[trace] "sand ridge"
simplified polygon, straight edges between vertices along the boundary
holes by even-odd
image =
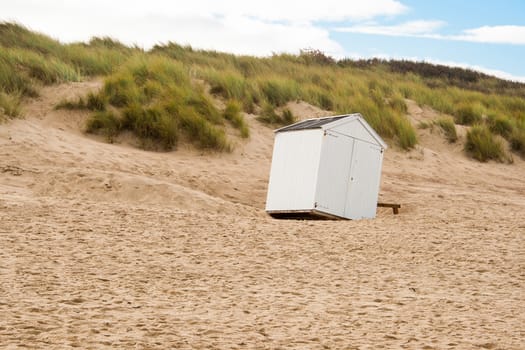
[[[115,144],[81,133],[86,114],[52,110],[58,100],[101,87],[99,81],[44,88],[39,99],[27,102],[27,118],[0,126],[0,348],[202,348],[374,349],[381,348],[434,349],[521,349],[524,343],[525,221],[525,162],[516,158],[514,164],[479,163],[468,159],[436,133],[421,130],[422,146],[408,153],[391,148],[386,152],[380,199],[403,203],[400,215],[393,216],[389,209],[379,209],[377,219],[358,221],[277,221],[266,216],[263,211],[274,133],[247,114],[252,133],[249,141],[238,140],[236,150],[230,154],[209,154],[182,145],[176,152],[159,153],[143,151],[125,143]],[[303,118],[316,111],[314,107],[297,102],[293,112]],[[408,106],[414,118],[432,118],[431,113],[414,111],[417,106]]]

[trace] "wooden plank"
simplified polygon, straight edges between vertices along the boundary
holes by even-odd
[[[399,213],[399,208],[400,210],[401,206],[400,204],[388,203],[384,203],[380,202],[376,205],[379,207],[388,207],[393,209],[393,214],[396,215]]]

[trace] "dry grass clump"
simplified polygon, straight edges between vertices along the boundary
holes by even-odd
[[[511,134],[512,134],[514,127],[510,119],[506,117],[494,115],[493,114],[488,116],[487,120],[487,124],[489,128],[492,133],[500,135],[505,138],[508,139]]]
[[[466,137],[465,150],[476,159],[483,162],[490,160],[495,160],[501,162],[506,161],[503,145],[499,140],[495,138],[486,125],[474,125],[467,133]]]
[[[433,123],[431,122],[424,121],[420,121],[417,126],[420,129],[431,129],[431,131],[433,127]]]
[[[521,157],[525,158],[525,132],[524,128],[519,128],[521,129],[515,128],[517,129],[514,129],[511,135],[509,140],[510,142],[511,148],[514,152],[518,153]]]
[[[94,113],[92,117],[87,121],[86,130],[87,132],[94,133],[100,131],[106,136],[109,142],[113,142],[115,135],[116,137],[122,128],[122,121],[112,112],[104,110]]]
[[[100,94],[88,98],[87,107],[94,110],[102,108],[102,111],[93,115],[88,122],[87,132],[99,132],[112,138],[122,131],[128,130],[135,134],[142,142],[143,146],[158,145],[167,150],[174,148],[181,136],[185,136],[200,148],[223,150],[229,150],[230,146],[222,127],[223,121],[221,114],[204,94],[202,88],[191,82],[188,71],[181,63],[165,57],[150,55],[141,55],[132,59],[118,71],[108,77]],[[106,111],[106,100],[108,105],[115,109],[116,113]]]
[[[267,102],[276,107],[282,106],[288,102],[298,99],[301,95],[301,91],[299,84],[295,81],[291,79],[277,78],[271,78],[259,81],[258,86],[259,86],[263,96]]]
[[[36,90],[32,81],[28,73],[26,73],[24,68],[18,65],[16,58],[13,53],[7,50],[0,50],[0,91],[1,91],[7,94],[17,94],[34,97],[37,96]]]
[[[334,97],[328,92],[318,87],[309,87],[305,94],[307,96],[306,99],[311,103],[325,110],[330,110],[328,111],[334,110],[335,104]]]
[[[21,96],[18,94],[7,94],[0,91],[0,121],[4,119],[10,118],[14,118],[18,117],[21,113],[21,109],[20,105],[21,101]]]
[[[75,68],[60,60],[54,57],[47,57],[39,53],[25,49],[14,48],[9,50],[0,50],[0,61],[5,66],[0,72],[0,83],[6,92],[12,92],[17,91],[29,96],[36,96],[36,91],[33,84],[38,83],[46,85],[70,81],[80,81],[80,75]]]
[[[441,117],[436,120],[433,122],[437,125],[442,129],[445,135],[445,136],[450,143],[454,143],[458,140],[458,136],[456,130],[455,124],[453,119],[449,117]]]
[[[102,111],[106,110],[108,102],[105,98],[105,96],[101,94],[96,94],[91,92],[85,97],[87,98],[82,97],[78,97],[76,101],[67,100],[63,100],[56,105],[54,109],[65,109],[69,110],[82,109],[86,109],[96,111]]]
[[[245,138],[249,138],[249,129],[243,116],[241,112],[241,107],[239,103],[234,100],[230,100],[227,105],[223,113],[224,118],[230,122],[235,128],[239,129],[241,137]]]
[[[473,104],[467,103],[461,103],[456,109],[454,113],[456,123],[463,125],[472,125],[481,122],[482,118],[482,113],[480,109],[475,107]]]
[[[7,48],[14,48],[27,49],[39,54],[50,54],[61,50],[62,45],[57,41],[45,35],[33,32],[23,26],[16,23],[4,22],[0,22],[0,46]]]
[[[288,125],[294,123],[296,120],[296,118],[291,111],[287,108],[283,109],[279,115],[271,104],[266,104],[261,111],[260,116],[256,118],[261,122],[269,125],[273,127],[280,127]]]
[[[120,120],[120,128],[116,131],[128,130],[133,132],[141,141],[144,148],[146,148],[150,145],[160,145],[164,150],[169,150],[176,146],[179,136],[179,121],[174,118],[164,109],[157,105],[145,108],[138,104],[133,104],[126,107],[123,111],[123,116]]]
[[[395,129],[397,133],[394,139],[395,139],[401,148],[406,149],[410,149],[414,147],[418,142],[416,133],[409,121],[403,117],[399,116],[394,119],[395,125]]]

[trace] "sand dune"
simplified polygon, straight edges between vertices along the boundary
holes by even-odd
[[[0,126],[0,348],[189,348],[390,349],[522,349],[525,342],[525,219],[525,162],[517,158],[512,165],[473,162],[464,157],[460,145],[450,145],[435,132],[421,130],[422,146],[409,153],[390,148],[386,153],[380,199],[403,204],[399,216],[382,207],[373,221],[276,221],[266,216],[263,210],[274,134],[248,114],[252,135],[248,141],[239,140],[232,154],[207,154],[182,145],[176,152],[150,153],[133,147],[126,136],[116,145],[81,132],[86,113],[53,110],[54,103],[101,86],[98,81],[45,88],[38,100],[27,101],[26,117]],[[294,113],[304,117],[326,113],[303,103],[292,104]],[[432,117],[432,111],[409,104],[414,121]]]

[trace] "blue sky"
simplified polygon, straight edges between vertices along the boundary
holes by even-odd
[[[350,53],[354,52],[356,57],[378,57],[405,58],[474,68],[509,78],[525,81],[525,5],[525,1],[513,0],[492,1],[484,0],[475,1],[471,0],[455,1],[451,0],[433,1],[400,1],[409,9],[399,15],[375,19],[375,26],[387,26],[394,27],[404,23],[416,21],[426,22],[428,26],[423,28],[432,28],[424,35],[413,33],[403,33],[392,28],[391,35],[367,33],[360,33],[358,29],[354,32],[340,32],[331,30],[331,37],[338,42]],[[509,27],[510,36],[505,32],[500,33],[500,41],[486,33],[488,37],[464,38],[456,38],[467,30],[485,27],[496,28],[504,26],[512,26],[521,27],[521,31]],[[509,40],[513,35],[517,35],[517,39]],[[363,24],[350,24],[358,27]],[[324,22],[325,27],[331,25]]]
[[[184,0],[178,1],[156,0],[141,1],[135,0],[66,0],[0,0],[0,20],[18,22],[30,28],[47,34],[64,42],[85,41],[94,36],[110,36],[128,44],[136,44],[147,49],[155,44],[173,41],[195,47],[236,53],[262,56],[280,52],[298,53],[300,49],[311,48],[321,50],[335,57],[367,58],[371,57],[409,59],[471,68],[508,79],[525,81],[525,8],[525,0],[438,0],[344,0],[303,1],[283,0],[250,1],[246,0]]]

